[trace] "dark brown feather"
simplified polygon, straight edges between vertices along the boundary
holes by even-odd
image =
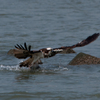
[[[24,44],[25,50],[27,50],[27,46],[25,42]]]
[[[31,66],[33,60],[34,59],[30,58],[26,60],[22,62],[21,62],[19,66],[21,67],[24,66],[22,67],[27,67]]]
[[[17,48],[22,49],[18,44],[16,46]]]
[[[94,33],[94,34],[90,36],[78,43],[74,45],[70,46],[65,46],[57,48],[52,49],[54,50],[61,49],[65,50],[68,49],[72,49],[76,47],[81,47],[86,45],[92,42],[97,39],[100,34],[98,33]]]
[[[25,58],[24,59],[28,57],[31,57],[31,52],[32,54],[31,47],[32,46],[27,47],[26,43],[24,43],[24,46],[17,44],[15,46],[16,49],[12,49],[8,51],[8,54],[12,54],[13,55],[17,58],[21,59]],[[27,48],[28,48],[28,49],[27,50]]]
[[[43,64],[41,60],[38,60],[32,65],[32,63],[34,59],[32,58],[30,58],[20,63],[20,67],[29,67],[33,66],[35,64]]]
[[[29,45],[28,51],[31,51],[31,45]]]
[[[23,49],[24,51],[25,48],[20,44],[21,49]]]
[[[100,34],[98,33],[96,33],[88,37],[79,43],[78,42],[75,46],[74,44],[73,47],[81,47],[86,45],[92,42],[97,39]]]

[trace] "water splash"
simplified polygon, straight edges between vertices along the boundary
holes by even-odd
[[[19,67],[19,65],[9,66],[10,65],[5,66],[7,65],[0,65],[0,71],[16,71],[23,72],[27,72],[31,71],[32,72],[38,72],[42,73],[40,72],[44,73],[51,72],[55,72],[53,73],[60,71],[68,71],[68,68],[61,65],[57,66],[51,65],[44,66],[46,65],[40,67],[40,69],[36,70],[30,70],[29,68],[25,67]]]
[[[24,67],[22,68],[19,67],[19,65],[12,66],[6,65],[8,66],[2,65],[0,65],[0,72],[2,70],[15,71],[26,71],[30,69]]]

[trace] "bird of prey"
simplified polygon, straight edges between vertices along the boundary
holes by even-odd
[[[27,46],[25,42],[24,45],[24,46],[17,44],[15,45],[15,49],[12,49],[8,51],[8,54],[12,54],[13,55],[17,58],[19,59],[23,59],[28,58],[28,59],[22,62],[21,62],[19,66],[22,67],[27,67],[31,68],[33,66],[34,68],[35,64],[37,66],[39,64],[41,64],[41,60],[39,59],[44,58],[52,57],[59,53],[69,50],[72,50],[73,48],[80,47],[84,46],[92,42],[97,39],[100,34],[100,33],[94,33],[94,34],[88,37],[80,42],[75,44],[76,45],[68,46],[64,46],[56,48],[43,48],[39,50],[34,50],[36,51],[32,50],[34,51],[31,50],[31,45]]]

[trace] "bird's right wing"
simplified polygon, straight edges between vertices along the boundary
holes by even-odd
[[[24,46],[16,44],[18,45],[15,45],[15,47],[17,49],[12,49],[8,51],[8,54],[14,55],[15,57],[21,59],[26,58],[32,55],[30,55],[31,46],[28,46],[28,48],[25,42],[24,45]]]

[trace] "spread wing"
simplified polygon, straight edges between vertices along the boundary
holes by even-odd
[[[24,45],[25,46],[19,45],[18,44],[14,47],[17,49],[10,49],[12,50],[8,51],[8,54],[12,54],[13,55],[17,58],[21,59],[25,58],[24,59],[28,57],[31,57],[25,61],[21,63],[20,62],[20,67],[24,66],[28,66],[28,67],[32,64],[38,63],[39,59],[45,57],[45,56],[50,57],[51,57],[57,54],[58,53],[60,53],[67,50],[72,49],[76,47],[81,47],[86,45],[92,42],[97,39],[100,34],[98,33],[96,33],[90,36],[78,43],[74,45],[70,46],[65,46],[57,48],[56,48],[49,50],[47,48],[38,50],[39,51],[31,51],[31,46],[29,45],[28,47],[25,42]]]
[[[13,55],[17,58],[22,59],[24,59],[28,57],[33,57],[31,56],[35,53],[41,52],[39,51],[31,51],[31,46],[29,45],[28,47],[25,42],[24,45],[24,46],[16,44],[18,45],[15,45],[15,47],[17,49],[12,49],[8,51],[8,54],[12,54]]]
[[[100,34],[98,33],[94,33],[94,34],[90,36],[78,43],[72,46],[73,48],[77,47],[81,47],[87,45],[92,42],[96,40]]]
[[[40,50],[36,51],[31,51],[31,46],[29,45],[28,47],[26,44],[25,42],[24,45],[25,46],[19,45],[18,44],[14,47],[17,49],[12,49],[8,51],[8,54],[12,54],[13,55],[17,58],[22,59],[26,59],[24,58],[31,57],[26,60],[20,63],[20,67],[24,66],[25,68],[25,66],[29,67],[35,64],[41,64],[41,60],[40,59],[42,56],[42,52]]]
[[[94,34],[90,36],[78,43],[74,45],[70,46],[65,46],[57,48],[52,49],[55,51],[55,52],[59,50],[63,50],[62,51],[75,48],[77,47],[81,47],[87,45],[97,39],[100,34],[98,33],[94,33]]]

